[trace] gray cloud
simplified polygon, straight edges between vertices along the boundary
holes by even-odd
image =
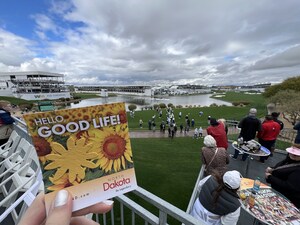
[[[35,22],[36,28],[31,32],[36,33],[38,39],[34,42],[27,37],[20,37],[4,29],[0,30],[0,67],[2,71],[21,70],[44,70],[52,72],[58,72],[66,74],[66,81],[75,84],[176,84],[181,83],[208,84],[251,84],[265,82],[278,82],[288,77],[298,75],[300,67],[299,59],[300,45],[300,2],[295,0],[278,1],[275,5],[272,0],[242,2],[238,0],[225,1],[207,0],[189,0],[185,1],[177,0],[148,0],[142,1],[134,0],[116,1],[106,0],[96,1],[74,0],[65,1],[59,0],[52,0],[52,6],[45,10],[33,13],[31,17]],[[2,48],[3,43],[10,48]]]

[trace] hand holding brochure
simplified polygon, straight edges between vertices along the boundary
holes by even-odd
[[[50,207],[49,203],[53,200],[56,191],[63,189],[69,190],[73,197],[73,211],[75,211],[135,189],[137,186],[134,168],[125,107],[124,103],[117,103],[73,109],[69,109],[23,115],[40,161],[45,189],[46,197],[46,208]]]

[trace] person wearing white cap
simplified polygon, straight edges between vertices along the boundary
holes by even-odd
[[[206,177],[199,182],[198,188],[201,189],[199,195],[194,204],[191,213],[192,216],[208,225],[236,225],[238,221],[240,214],[241,205],[237,191],[239,189],[241,180],[241,176],[239,172],[235,170],[231,171],[227,171],[222,177],[217,173]]]
[[[273,167],[268,167],[265,172],[265,177],[267,182],[271,184],[271,187],[278,191],[286,197],[298,208],[300,208],[300,184],[299,180],[300,174],[300,144],[293,144],[293,146],[286,149],[288,153],[287,158],[278,163]]]

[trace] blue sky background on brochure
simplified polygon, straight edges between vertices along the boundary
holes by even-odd
[[[144,84],[218,84],[253,84],[267,82],[280,82],[289,77],[300,76],[300,1],[296,0],[275,1],[271,0],[250,1],[232,0],[225,1],[217,0],[100,0],[0,0],[0,71],[44,71],[64,73],[68,84],[97,84],[101,85]]]

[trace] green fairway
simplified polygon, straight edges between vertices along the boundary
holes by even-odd
[[[164,138],[131,139],[134,162],[138,184],[140,186],[167,201],[185,211],[201,167],[201,159],[200,150],[203,145],[203,139],[194,139],[190,137],[185,137],[183,138],[173,138],[175,139]]]
[[[203,107],[181,108],[177,108],[173,109],[174,114],[176,123],[178,127],[182,124],[185,125],[185,116],[188,115],[190,120],[194,118],[196,127],[202,126],[204,128],[208,127],[207,118],[209,116],[217,118],[224,118],[227,120],[239,120],[248,114],[250,108],[257,108],[258,112],[258,117],[262,118],[266,115],[267,111],[266,106],[267,103],[265,98],[260,94],[248,94],[236,92],[227,92],[224,97],[216,98],[227,102],[246,101],[250,103],[248,105],[243,107],[239,106],[219,106]],[[148,122],[155,114],[156,129],[159,129],[159,126],[162,120],[166,121],[166,109],[162,109],[163,114],[162,118],[159,118],[159,112],[155,110],[136,111],[134,118],[131,118],[128,112],[128,117],[127,115],[130,130],[147,130],[148,128]],[[139,121],[141,118],[143,121],[143,128],[141,129],[139,127]],[[199,116],[199,111],[203,111],[203,115]],[[182,116],[180,120],[179,116],[179,112],[182,112]]]

